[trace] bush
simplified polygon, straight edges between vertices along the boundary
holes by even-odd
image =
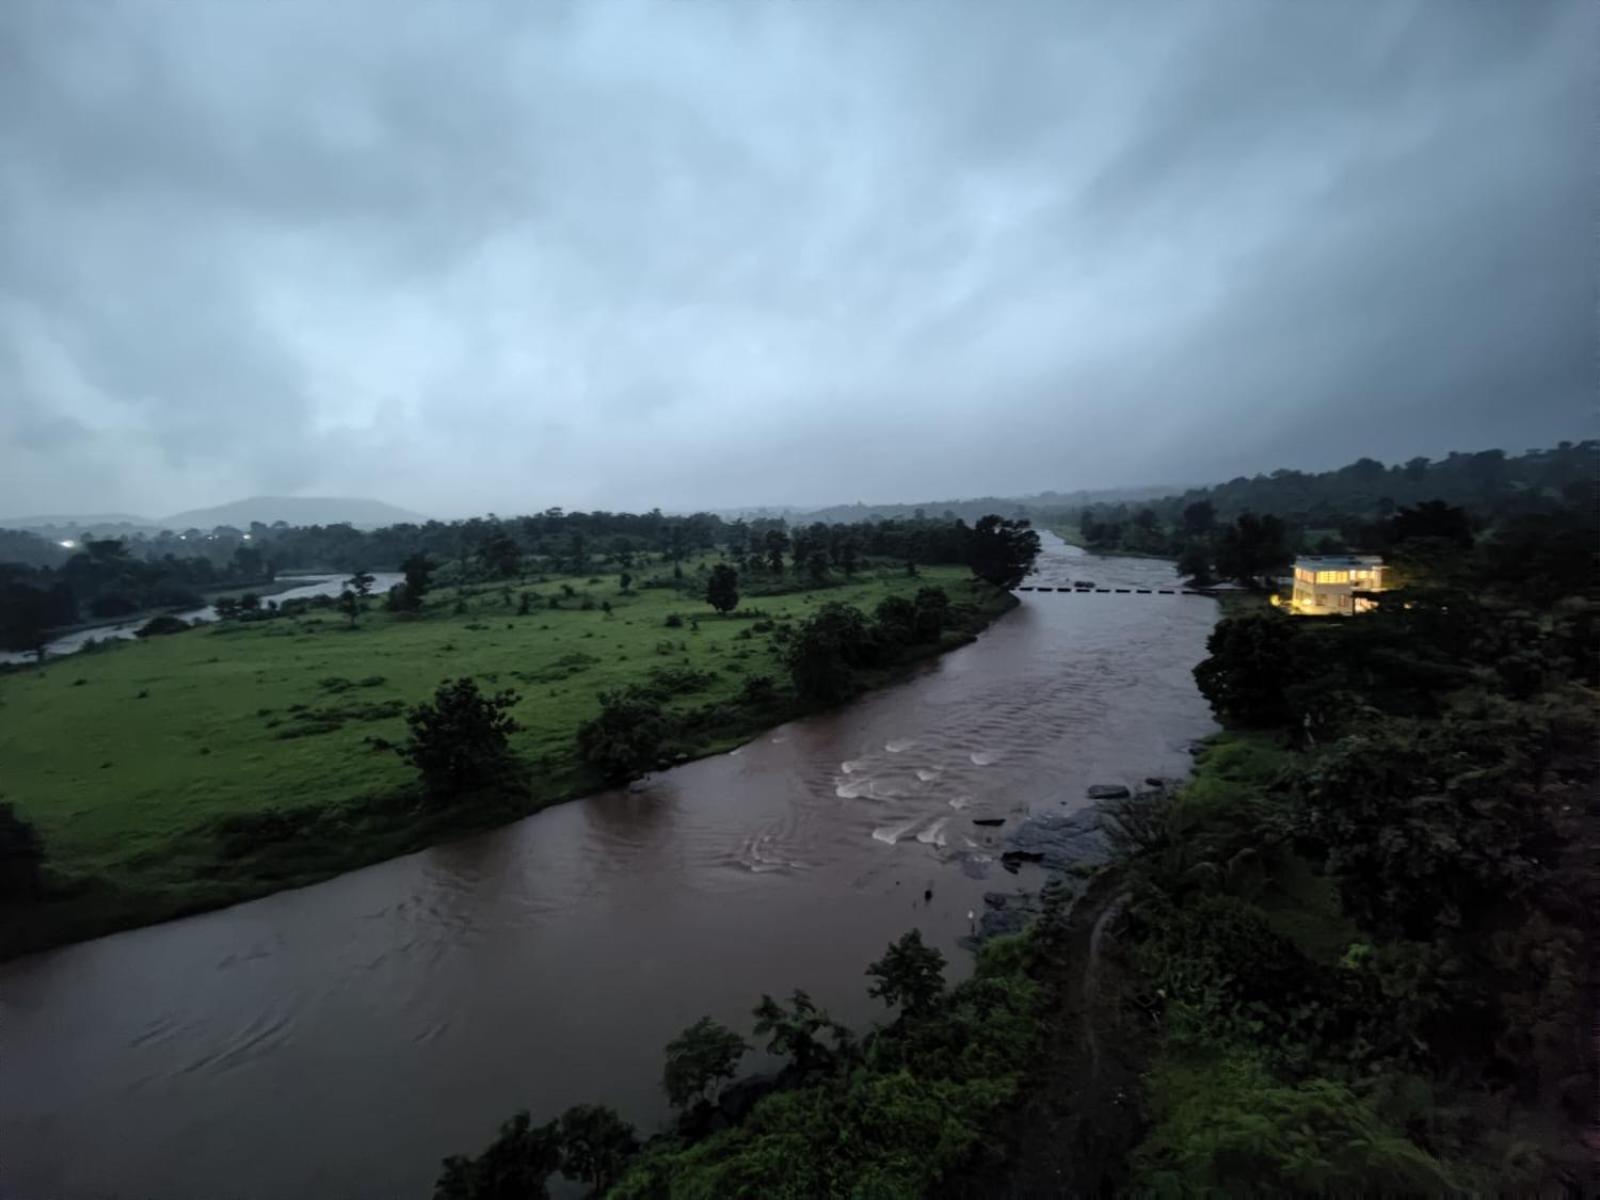
[[[658,693],[664,697],[701,691],[713,685],[718,677],[715,671],[703,671],[689,666],[666,666],[653,669],[649,674],[649,682],[647,690]]]
[[[585,762],[598,769],[610,783],[625,782],[656,765],[669,727],[661,714],[658,698],[643,689],[630,688],[626,690],[600,693],[601,713],[580,725],[577,735],[579,753]]]
[[[191,628],[190,623],[180,618],[169,615],[161,615],[153,618],[136,631],[136,636],[142,638],[167,635],[183,632]]]
[[[503,691],[491,696],[482,695],[471,677],[463,677],[437,688],[433,701],[412,707],[407,716],[410,738],[399,754],[418,771],[427,794],[434,799],[444,799],[506,780],[513,762],[508,738],[519,727],[507,712],[519,699],[515,691]]]
[[[527,1112],[520,1112],[502,1126],[496,1139],[476,1158],[452,1156],[444,1160],[442,1173],[435,1185],[434,1200],[544,1200],[548,1195],[546,1180],[562,1166],[561,1139],[556,1121],[534,1128]]]
[[[778,695],[774,679],[770,675],[761,674],[749,677],[745,680],[740,693],[741,702],[752,707],[763,707],[776,702]]]
[[[1134,1164],[1142,1186],[1134,1190],[1161,1195],[1444,1195],[1462,1192],[1461,1185],[1438,1160],[1412,1144],[1343,1083],[1316,1077],[1291,1085],[1278,1084],[1262,1064],[1246,1051],[1235,1051],[1223,1060],[1164,1067],[1153,1080],[1158,1125],[1135,1155]]]

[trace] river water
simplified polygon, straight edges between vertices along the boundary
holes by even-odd
[[[747,1031],[759,995],[805,987],[837,1016],[858,1027],[883,1012],[866,994],[865,966],[895,937],[915,926],[963,972],[968,957],[956,946],[986,890],[1038,884],[1038,876],[973,878],[958,859],[998,854],[1002,834],[971,819],[1080,806],[1086,786],[1186,772],[1188,742],[1215,728],[1190,676],[1216,614],[1214,600],[1185,596],[1028,594],[978,641],[844,710],[784,726],[731,753],[670,770],[641,791],[606,793],[548,810],[503,829],[229,909],[58,950],[0,967],[0,1194],[38,1200],[121,1197],[157,1200],[426,1197],[444,1154],[478,1150],[519,1106],[543,1119],[578,1101],[610,1102],[648,1133],[667,1115],[658,1082],[663,1044],[704,1013]],[[1047,534],[1036,583],[1089,578],[1104,587],[1172,587],[1168,563],[1088,557]]]
[[[147,615],[135,620],[81,629],[52,640],[45,647],[47,658],[75,653],[91,640],[132,639],[151,618]],[[262,598],[277,603],[292,599],[309,598],[323,595],[338,596],[348,575],[279,576],[278,583],[294,582],[295,586]],[[190,622],[211,622],[218,619],[215,606],[207,605],[199,608],[174,612],[175,616]],[[381,598],[388,589],[402,581],[403,575],[392,572],[374,573],[373,595]],[[9,663],[32,662],[35,656],[26,652],[2,652],[0,662]],[[246,587],[238,589],[238,595],[254,589]]]

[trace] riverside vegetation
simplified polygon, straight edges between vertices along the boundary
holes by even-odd
[[[1468,541],[1404,547],[1431,567],[1358,620],[1302,620],[1263,610],[1222,620],[1195,677],[1228,729],[1205,748],[1187,785],[1125,802],[1112,813],[1119,855],[1071,901],[1065,880],[1050,881],[1032,927],[982,947],[973,979],[946,990],[939,959],[913,931],[868,970],[895,1019],[856,1036],[801,993],[755,1007],[751,1034],[787,1064],[778,1076],[729,1083],[748,1045],[744,1035],[703,1020],[669,1045],[663,1083],[680,1117],[674,1128],[644,1143],[609,1110],[606,1171],[585,1174],[586,1142],[568,1138],[568,1118],[538,1126],[521,1113],[480,1156],[446,1161],[437,1200],[537,1198],[560,1170],[613,1197],[985,1196],[1125,1193],[1162,1196],[1584,1194],[1592,1165],[1582,1135],[1593,1120],[1596,913],[1600,911],[1600,809],[1594,798],[1600,682],[1600,532],[1591,502],[1508,521]],[[1575,560],[1569,553],[1574,528],[1589,532]],[[1394,543],[1412,540],[1399,513]],[[1085,973],[1100,969],[1092,1003]]]
[[[1015,602],[1008,592],[1038,549],[1035,534],[997,519],[974,527],[935,522],[825,531],[766,529],[754,555],[748,537],[710,552],[695,548],[687,526],[664,518],[661,552],[602,542],[543,556],[526,551],[499,525],[472,554],[439,565],[417,550],[399,564],[407,577],[385,599],[366,599],[372,576],[358,569],[338,600],[218,604],[225,620],[191,629],[172,619],[139,642],[104,643],[88,652],[0,674],[0,757],[7,763],[0,804],[0,953],[13,953],[247,899],[506,821],[662,765],[732,747],[754,733],[888,679],[907,664],[965,642]]]

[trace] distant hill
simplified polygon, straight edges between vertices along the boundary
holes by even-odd
[[[358,528],[373,528],[401,523],[421,523],[429,519],[410,511],[372,499],[313,497],[258,497],[209,508],[190,510],[159,519],[126,514],[53,514],[15,518],[0,518],[0,529],[26,530],[52,538],[89,532],[100,536],[123,536],[166,529],[176,531],[192,528],[207,530],[224,525],[245,529],[255,520],[269,525],[280,520],[298,526],[347,523]]]
[[[129,514],[100,514],[78,515],[48,514],[26,517],[0,518],[0,528],[26,530],[51,530],[59,528],[89,528],[130,526],[140,528],[156,528],[156,523],[148,518]]]
[[[720,512],[726,518],[785,517],[791,525],[820,521],[828,524],[913,517],[920,509],[927,517],[940,518],[949,513],[971,522],[991,513],[1007,517],[1031,517],[1039,510],[1091,503],[1141,500],[1170,495],[1185,490],[1182,485],[1148,485],[1078,491],[1070,493],[1048,492],[1021,496],[921,501],[923,502],[836,505],[812,510],[780,506],[758,507]]]
[[[209,529],[219,525],[247,528],[254,521],[270,524],[281,520],[295,526],[324,525],[345,523],[362,528],[373,528],[402,523],[420,523],[429,519],[416,513],[379,501],[360,498],[300,497],[256,497],[214,507],[186,511],[165,518],[159,522],[160,527],[175,530],[190,528]]]

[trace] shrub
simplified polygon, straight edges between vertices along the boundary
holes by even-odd
[[[556,1121],[534,1128],[527,1112],[520,1112],[502,1126],[496,1139],[476,1158],[452,1156],[443,1161],[443,1171],[435,1185],[434,1200],[544,1200],[548,1195],[546,1184],[549,1176],[562,1166],[561,1139]]]
[[[191,626],[186,620],[170,615],[161,615],[153,618],[136,631],[136,636],[142,638],[174,634],[188,630]]]
[[[774,679],[769,675],[762,674],[749,677],[745,680],[740,692],[740,699],[744,704],[757,707],[773,704],[778,698],[777,688]]]
[[[704,671],[688,666],[665,666],[653,669],[649,675],[649,689],[667,696],[692,693],[703,690],[715,683],[718,677],[715,671]]]
[[[1384,1123],[1372,1107],[1341,1082],[1315,1077],[1292,1085],[1279,1084],[1255,1057],[1240,1050],[1219,1061],[1162,1068],[1152,1080],[1159,1123],[1133,1159],[1144,1192],[1165,1195],[1441,1195],[1458,1193],[1462,1188],[1442,1164]]]

